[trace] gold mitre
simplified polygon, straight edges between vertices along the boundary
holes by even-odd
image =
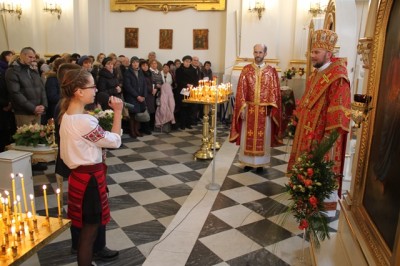
[[[311,49],[318,48],[326,49],[327,51],[332,52],[333,52],[338,38],[337,34],[333,31],[325,29],[320,29],[322,30],[316,30],[313,35],[312,40],[312,45]]]

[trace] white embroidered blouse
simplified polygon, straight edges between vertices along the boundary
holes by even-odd
[[[74,169],[81,165],[91,165],[103,162],[102,161],[102,148],[118,148],[121,144],[121,138],[118,134],[103,130],[99,125],[97,119],[91,115],[87,114],[78,114],[72,115],[64,114],[62,120],[60,127],[60,157],[70,169]]]

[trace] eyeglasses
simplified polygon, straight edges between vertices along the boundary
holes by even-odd
[[[83,90],[88,89],[97,89],[96,85],[92,85],[90,86],[79,88]]]

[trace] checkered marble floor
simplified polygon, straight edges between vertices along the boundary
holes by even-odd
[[[243,172],[243,167],[237,161],[237,146],[226,141],[230,129],[221,124],[218,129],[218,139],[223,146],[217,155],[214,166],[211,160],[193,160],[193,153],[199,149],[201,142],[202,127],[198,126],[191,130],[159,133],[135,139],[124,135],[121,149],[107,151],[108,174],[107,179],[110,192],[109,198],[112,220],[107,226],[107,247],[120,250],[119,260],[107,263],[96,260],[96,265],[257,265],[308,265],[308,242],[303,240],[303,236],[293,219],[287,212],[288,197],[284,192],[285,175],[290,145],[285,145],[272,150],[271,166],[258,175],[255,171]],[[23,264],[24,265],[76,265],[76,256],[70,253],[71,240],[69,229]],[[52,188],[48,192],[49,211],[51,216],[55,216],[57,212],[55,193],[57,186],[54,173],[54,165],[49,165],[49,169],[44,172],[34,172],[34,178],[36,205],[39,214],[44,215],[42,184],[46,184]],[[216,172],[220,190],[207,189],[205,185],[213,181]],[[330,226],[333,233],[337,227],[337,215],[331,221]],[[64,203],[67,195],[67,181],[64,185]],[[306,263],[298,261],[305,254]]]

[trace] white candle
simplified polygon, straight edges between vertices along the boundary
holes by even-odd
[[[23,174],[20,173],[19,175],[21,178],[21,182],[23,197],[24,205],[25,209],[25,213],[29,212],[28,211],[27,201],[26,197],[26,193],[25,189],[24,180]]]
[[[59,188],[56,190],[57,196],[58,212],[58,216],[61,217],[61,207],[60,194],[60,190]]]
[[[36,220],[36,214],[34,202],[34,196],[31,194],[30,193],[31,205],[33,217],[34,220]]]
[[[43,185],[44,202],[45,206],[46,218],[48,218],[49,217],[48,212],[47,196],[47,191],[46,193],[47,186],[45,185]]]
[[[15,181],[14,177],[15,177],[13,173],[11,175],[12,183],[12,187],[13,201],[17,200],[16,199],[16,194],[15,185]]]

